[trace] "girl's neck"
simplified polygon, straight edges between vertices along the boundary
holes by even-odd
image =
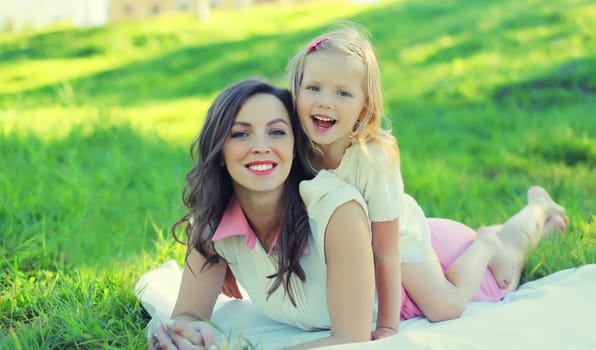
[[[343,144],[336,143],[325,145],[318,145],[322,151],[322,155],[313,160],[313,164],[317,170],[332,170],[337,168],[341,163],[341,161],[346,150],[351,146],[351,142],[341,143]]]
[[[265,250],[268,251],[280,226],[282,215],[282,200],[281,191],[278,193],[257,193],[245,194],[236,192],[236,197],[251,227]]]

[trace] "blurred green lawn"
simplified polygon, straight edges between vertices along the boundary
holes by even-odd
[[[199,130],[210,100],[228,84],[246,77],[261,76],[284,86],[283,69],[290,54],[341,18],[363,23],[370,31],[381,64],[386,109],[401,148],[403,173],[407,191],[417,198],[428,215],[455,218],[474,227],[502,222],[525,203],[525,190],[534,183],[544,186],[567,208],[571,223],[567,232],[540,245],[530,258],[523,280],[534,279],[564,268],[596,262],[596,226],[594,213],[596,189],[596,6],[590,1],[420,1],[405,0],[358,6],[335,2],[315,5],[299,5],[287,10],[264,5],[240,12],[214,12],[211,24],[200,23],[190,16],[165,17],[145,22],[123,23],[102,28],[80,29],[57,27],[38,32],[0,35],[0,348],[144,348],[143,316],[131,289],[142,273],[173,257],[182,263],[184,247],[174,244],[167,230],[182,213],[181,190],[189,166],[188,145]]]

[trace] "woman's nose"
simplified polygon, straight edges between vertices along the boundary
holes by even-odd
[[[256,154],[260,154],[269,153],[270,151],[270,147],[268,143],[266,142],[265,137],[255,137],[255,141],[252,146],[251,152]]]

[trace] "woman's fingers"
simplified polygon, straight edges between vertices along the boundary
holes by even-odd
[[[213,346],[217,347],[217,339],[215,335],[214,330],[208,323],[200,321],[199,322],[187,323],[174,322],[168,325],[169,329],[178,336],[187,341],[191,344],[203,346],[209,349]],[[174,337],[177,345],[179,346],[177,337]]]
[[[210,350],[217,349],[217,339],[215,335],[214,329],[208,324],[204,322],[200,322],[201,326],[200,330],[203,338],[203,343],[206,348]]]
[[[173,334],[172,339],[178,350],[193,350],[206,349],[203,345],[191,342],[190,340],[182,336],[177,334]]]
[[[154,343],[154,345],[153,349],[170,350],[177,350],[177,348],[172,341],[172,340],[165,325],[161,324],[157,329],[157,338],[156,336],[157,343]]]
[[[194,350],[203,349],[214,350],[218,349],[217,343],[217,339],[215,335],[215,330],[206,322],[201,321],[188,323],[189,322],[176,322],[172,320],[168,320],[164,324],[160,324],[157,328],[155,334],[148,335],[148,341],[147,350]]]
[[[194,327],[189,323],[174,322],[168,325],[169,329],[178,336],[185,339],[190,343],[196,345],[203,345],[203,338],[200,327]]]

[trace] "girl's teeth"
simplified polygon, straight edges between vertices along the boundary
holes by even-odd
[[[336,122],[336,120],[330,117],[326,117],[317,115],[313,115],[313,120],[316,126],[320,128],[327,129],[331,128]]]
[[[321,121],[329,122],[333,121],[333,119],[328,117],[324,117],[316,115],[315,114],[314,118]]]

